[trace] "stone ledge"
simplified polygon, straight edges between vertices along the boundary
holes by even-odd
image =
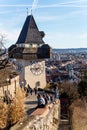
[[[49,113],[49,109],[53,107],[53,104],[50,104],[48,105],[44,108],[38,108],[29,116],[34,116],[39,115],[40,117],[44,117]]]
[[[32,114],[27,117],[27,118],[23,120],[18,123],[12,128],[9,130],[28,130],[26,129],[33,130],[38,130],[42,129],[47,130],[51,129],[53,130],[57,130],[57,129],[59,125],[59,117],[60,109],[59,111],[60,106],[60,102],[58,99],[58,101],[48,105],[44,108],[38,108],[34,111],[33,112]]]

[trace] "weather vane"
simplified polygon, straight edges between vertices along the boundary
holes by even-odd
[[[27,10],[27,17],[28,15],[29,11],[28,13],[28,8],[26,8]]]
[[[32,16],[32,7],[29,12]]]

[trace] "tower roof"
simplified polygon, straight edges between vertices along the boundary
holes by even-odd
[[[40,31],[39,31],[33,16],[31,15],[27,16],[27,17],[24,24],[19,36],[18,40],[17,40],[16,44],[30,44],[34,43],[39,44],[44,44],[44,42],[42,38],[43,38],[43,37]]]
[[[31,60],[40,59],[49,58],[51,55],[51,51],[52,53],[50,46],[44,43],[43,39],[44,35],[44,32],[43,31],[39,31],[38,27],[37,26],[33,16],[31,15],[27,16],[27,17],[24,24],[19,36],[18,40],[17,40],[16,44],[13,45],[9,47],[8,51],[9,55],[9,57],[19,59]],[[27,46],[28,45],[30,46]],[[39,45],[41,46],[38,46]]]

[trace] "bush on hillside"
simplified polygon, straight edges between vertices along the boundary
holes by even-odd
[[[84,103],[82,100],[78,99],[79,100],[75,100],[70,107],[71,116],[72,124],[72,129],[75,130],[86,130],[87,128],[87,113],[86,115],[87,111],[85,110]]]
[[[60,91],[59,89],[61,95],[61,92],[63,94],[64,93],[65,95],[65,92],[67,96],[70,100],[72,102],[77,99],[78,99],[79,96],[77,84],[75,84],[68,82],[64,82],[66,83],[62,83],[59,87]]]
[[[87,81],[81,81],[78,86],[78,92],[80,93],[80,97],[81,97],[84,103],[85,108],[87,111]]]

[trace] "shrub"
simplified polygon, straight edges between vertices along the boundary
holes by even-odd
[[[86,130],[87,128],[87,113],[86,115],[87,112],[84,108],[84,104],[82,100],[78,99],[79,100],[74,101],[70,107],[71,115],[72,125],[72,129],[75,130]]]
[[[64,82],[66,83],[62,83],[60,87],[60,92],[65,94],[66,92],[66,94],[70,100],[72,102],[77,99],[79,98],[79,96],[77,84],[75,84],[68,82]]]
[[[8,112],[7,105],[5,103],[1,102],[0,103],[0,129],[2,129],[6,127],[7,125],[7,116]]]
[[[9,118],[8,122],[10,123],[8,124],[12,124],[11,125],[16,123],[17,122],[23,117],[24,113],[24,96],[22,90],[19,88],[18,87],[16,94],[16,96],[14,100],[14,104],[13,102],[12,104],[8,106],[9,113],[9,117],[7,118]]]
[[[78,92],[79,92],[81,97],[87,97],[87,81],[81,81],[78,86]]]
[[[14,124],[20,120],[22,117],[23,119],[24,113],[24,95],[21,89],[19,88],[18,87],[16,95],[14,99],[13,103],[9,104],[6,104],[2,102],[0,102],[0,129],[5,128]]]

